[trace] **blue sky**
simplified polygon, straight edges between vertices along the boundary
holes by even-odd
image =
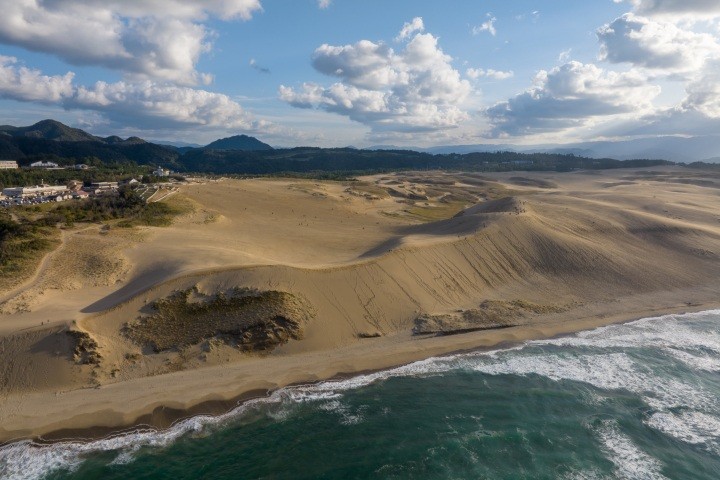
[[[240,133],[252,134],[276,146],[309,145],[332,146],[473,144],[477,143],[551,143],[664,135],[711,135],[720,125],[720,2],[705,0],[517,0],[330,0],[158,0],[151,2],[136,0],[0,0],[0,123],[26,125],[50,117],[98,134],[138,135],[150,139],[205,143],[219,137]]]

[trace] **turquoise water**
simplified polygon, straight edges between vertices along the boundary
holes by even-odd
[[[190,419],[165,432],[138,432],[88,444],[70,443],[42,447],[24,442],[0,448],[0,477],[12,479],[242,479],[247,478],[292,479],[300,478],[539,479],[720,479],[720,311],[647,319],[620,326],[611,326],[561,339],[531,342],[512,349],[427,360],[397,369],[342,381],[281,390],[266,399],[251,402],[222,417]]]

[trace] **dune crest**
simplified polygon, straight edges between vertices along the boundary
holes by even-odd
[[[267,388],[370,368],[380,368],[444,352],[555,334],[651,313],[697,308],[718,302],[720,262],[720,198],[715,187],[690,181],[685,170],[677,168],[659,172],[602,172],[596,175],[528,173],[519,181],[510,174],[486,176],[440,173],[377,175],[356,183],[271,180],[227,181],[211,185],[185,187],[181,192],[196,208],[169,228],[144,230],[142,238],[130,238],[91,253],[105,258],[96,265],[115,265],[109,260],[125,258],[132,269],[110,267],[102,282],[85,275],[80,291],[48,288],[57,268],[37,280],[43,291],[28,312],[6,316],[0,342],[10,368],[0,374],[0,391],[9,407],[0,409],[0,439],[24,428],[36,433],[60,428],[52,419],[73,406],[88,427],[98,420],[96,403],[122,387],[131,407],[113,403],[113,409],[123,414],[105,421],[109,426],[130,423],[159,404],[188,408],[212,397],[227,399],[257,388]],[[45,368],[64,373],[52,381],[30,366],[45,357]],[[31,421],[16,415],[33,405],[44,413]],[[64,390],[63,401],[39,408],[48,395]],[[151,378],[156,386],[151,402],[139,389]],[[88,391],[87,401],[72,393],[83,387],[103,387]],[[38,326],[53,308],[59,320]],[[220,380],[233,371],[231,385]],[[101,234],[88,232],[88,239],[99,239]]]

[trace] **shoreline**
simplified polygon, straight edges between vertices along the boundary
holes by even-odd
[[[318,374],[315,379],[299,378],[265,388],[256,388],[252,385],[237,388],[234,395],[227,398],[214,398],[191,403],[184,407],[150,403],[130,414],[134,419],[127,422],[110,425],[88,425],[87,420],[107,410],[99,406],[94,413],[89,413],[81,419],[77,417],[60,421],[61,428],[53,428],[48,424],[34,427],[35,433],[14,435],[3,426],[0,432],[0,448],[27,440],[39,446],[69,443],[88,443],[148,431],[155,433],[167,432],[180,423],[194,418],[208,416],[215,418],[230,414],[252,400],[269,397],[275,392],[282,389],[348,379],[374,373],[391,370],[420,361],[435,357],[444,357],[509,348],[531,341],[564,337],[606,326],[629,323],[648,318],[657,318],[667,315],[679,315],[712,311],[720,308],[720,302],[701,302],[656,309],[645,309],[626,314],[596,315],[586,318],[578,318],[571,322],[553,321],[496,330],[489,330],[450,336],[415,337],[410,341],[437,340],[446,340],[437,345],[410,352],[384,352],[391,357],[404,357],[404,361],[382,365],[375,368],[341,371],[337,367],[353,359],[352,355],[343,361],[341,354],[340,363],[328,364],[328,370],[338,370],[330,375]],[[130,381],[117,383],[101,388],[75,390],[69,393],[87,392],[88,394],[111,387],[122,386]],[[501,333],[511,330],[515,340],[503,339]],[[375,362],[382,362],[383,358],[375,358]],[[51,396],[47,393],[39,396]],[[334,352],[318,352],[329,354]]]
[[[633,320],[720,308],[720,234],[718,189],[694,184],[699,176],[671,168],[660,171],[577,173],[527,173],[527,183],[553,182],[554,189],[515,185],[509,175],[497,173],[480,180],[469,174],[432,173],[365,176],[355,187],[379,194],[373,199],[348,193],[344,182],[228,181],[210,187],[189,185],[181,193],[195,209],[164,229],[89,231],[70,237],[30,289],[4,303],[0,341],[0,445],[28,439],[46,443],[95,440],[142,429],[165,430],[182,420],[200,415],[220,416],[257,397],[283,397],[285,387],[349,378],[352,385],[368,379],[359,375],[391,369],[433,357],[503,348]],[[297,341],[287,339],[270,349],[247,352],[217,338],[225,327],[219,323],[198,337],[186,338],[192,301],[211,301],[240,289],[300,297],[304,303],[271,302],[262,305],[270,319],[277,314],[306,320]],[[490,325],[516,324],[512,327],[441,336],[413,336],[412,331],[423,314],[448,322],[446,330],[459,329],[476,317]],[[154,313],[157,305],[178,292],[197,292],[177,305],[183,321]],[[156,326],[143,341],[127,335],[125,326],[152,313]],[[407,197],[422,191],[429,200],[408,204]],[[198,424],[192,421],[169,431],[171,435]],[[422,361],[401,370],[424,369]],[[155,351],[157,341],[170,348]]]

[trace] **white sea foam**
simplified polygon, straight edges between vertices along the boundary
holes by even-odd
[[[638,394],[651,406],[656,409],[666,409],[678,407],[706,407],[717,403],[717,399],[700,388],[673,378],[665,378],[657,375],[651,370],[641,365],[625,353],[612,353],[573,351],[549,354],[521,354],[501,356],[494,359],[479,360],[472,368],[476,371],[487,374],[537,375],[546,377],[556,381],[572,381],[586,383],[603,390],[625,390]]]
[[[10,480],[29,480],[40,479],[53,471],[61,469],[73,471],[81,465],[87,455],[95,452],[104,451],[108,452],[117,451],[118,455],[113,463],[127,463],[133,460],[133,454],[143,447],[166,447],[182,436],[200,432],[212,426],[221,424],[240,412],[252,407],[252,400],[235,411],[221,416],[198,416],[178,422],[172,428],[162,431],[153,429],[137,430],[90,442],[60,442],[46,445],[42,445],[29,441],[23,441],[0,448],[0,478]]]
[[[23,441],[0,448],[0,478],[11,480],[39,479],[50,472],[60,469],[75,470],[89,453],[100,451],[113,451],[119,453],[113,463],[131,462],[137,451],[144,447],[164,447],[189,434],[201,434],[204,430],[243,416],[248,411],[264,405],[276,405],[265,413],[281,422],[290,414],[292,405],[314,402],[328,411],[340,414],[342,423],[350,424],[362,421],[362,412],[350,412],[342,403],[343,393],[394,377],[428,377],[460,369],[477,371],[490,375],[540,375],[556,381],[573,381],[586,383],[603,390],[626,390],[640,395],[656,412],[650,416],[646,423],[657,430],[690,443],[717,445],[716,424],[707,421],[716,418],[702,412],[708,408],[718,411],[718,401],[699,386],[674,378],[666,378],[637,362],[627,352],[636,349],[658,349],[695,370],[717,371],[720,364],[720,328],[708,321],[706,326],[701,322],[720,316],[720,310],[702,313],[652,318],[621,325],[604,327],[570,337],[532,342],[511,349],[427,359],[394,369],[341,380],[281,389],[266,398],[253,400],[224,415],[215,417],[201,416],[179,422],[169,429],[161,432],[153,430],[137,431],[92,442],[67,442],[44,445]],[[607,427],[600,435],[605,446],[613,455],[617,468],[628,478],[663,478],[654,470],[654,476],[642,476],[632,465],[657,468],[650,457],[640,451],[614,427]],[[668,410],[677,407],[688,408],[688,413],[674,416]],[[632,454],[621,454],[627,446]]]
[[[614,422],[605,420],[597,433],[610,459],[615,466],[617,478],[632,480],[659,480],[668,478],[661,474],[661,464],[655,459],[640,449],[630,438],[623,434]]]
[[[690,444],[703,446],[705,449],[715,454],[720,454],[720,419],[716,417],[702,412],[692,411],[686,411],[681,413],[663,412],[659,412],[652,414],[646,422],[649,426],[679,440]]]

